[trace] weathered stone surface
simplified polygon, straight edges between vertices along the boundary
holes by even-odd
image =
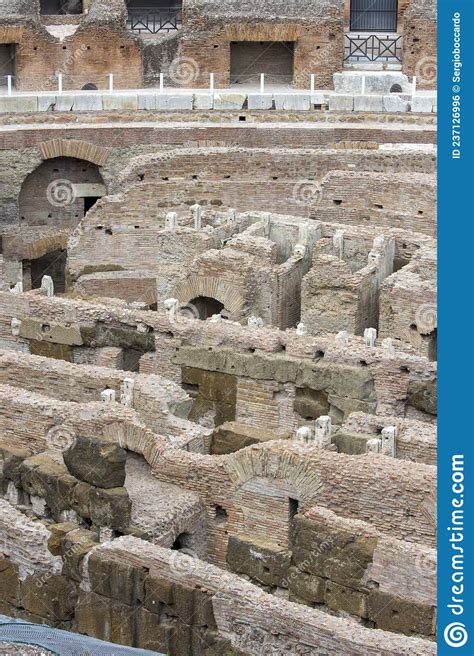
[[[310,109],[310,94],[297,93],[299,94],[274,94],[274,99],[276,110],[293,110],[306,111]]]
[[[76,607],[75,619],[78,632],[93,636],[103,640],[115,642],[122,645],[133,646],[134,642],[134,635],[135,609],[123,603],[103,597],[92,592],[81,592]]]
[[[120,602],[131,606],[137,603],[142,603],[145,595],[144,590],[144,585],[146,574],[145,568],[141,567],[135,567],[130,564],[121,562],[116,559],[104,557],[104,554],[92,554],[88,562],[88,568],[91,587],[94,592],[104,597],[115,599]]]
[[[72,494],[77,483],[76,479],[69,475],[65,466],[46,456],[42,455],[37,455],[25,460],[20,467],[21,480],[21,484],[24,490],[31,496],[39,497],[45,499],[47,505],[56,518],[62,510],[70,509],[71,504]]]
[[[138,107],[138,101],[137,94],[131,93],[116,93],[112,94],[103,94],[103,106],[104,110],[136,110]]]
[[[378,628],[388,631],[402,633],[406,635],[424,634],[425,635],[434,635],[435,629],[435,616],[434,607],[410,602],[376,590],[372,590],[369,594],[368,599],[368,618],[374,622]]]
[[[208,94],[202,93],[196,93],[194,96],[193,108],[197,110],[209,110],[213,109],[214,102],[213,101],[213,95],[209,93]]]
[[[96,440],[97,439],[78,436],[71,447],[63,453],[64,460],[69,470],[73,476],[92,485],[103,488],[114,488],[123,486],[125,479],[125,471],[126,451],[114,443]]]
[[[106,526],[116,529],[125,529],[130,524],[131,510],[131,501],[125,488],[114,488],[106,489],[94,488],[90,496],[90,517],[94,524],[98,526]]]
[[[345,586],[340,585],[331,581],[326,581],[325,600],[328,607],[335,611],[342,611],[364,618],[368,618],[367,601],[367,594]]]
[[[48,527],[51,533],[51,536],[48,541],[48,548],[52,554],[58,556],[62,554],[62,550],[61,546],[63,540],[69,532],[74,530],[78,527],[76,524],[69,522],[64,522],[62,523],[54,524],[50,524]]]
[[[17,487],[20,485],[20,466],[24,460],[31,456],[31,452],[26,449],[21,449],[9,446],[5,444],[0,444],[0,477],[8,481],[13,481]]]
[[[414,96],[411,101],[411,111],[419,113],[433,113],[433,106],[436,105],[436,97],[432,96]]]
[[[397,95],[384,95],[383,98],[383,110],[387,112],[408,112],[410,106],[408,101],[403,99]]]
[[[361,536],[311,521],[304,517],[297,515],[294,520],[293,553],[291,561],[308,572],[355,589],[364,587],[363,583],[367,569],[372,560],[377,541],[373,538]]]
[[[0,557],[0,600],[14,606],[20,605],[20,591],[19,570],[18,566],[7,558]]]
[[[247,98],[246,93],[239,93],[215,93],[214,98],[214,109],[218,110],[229,109],[233,109],[238,110],[242,109]]]
[[[192,110],[193,106],[193,94],[178,94],[174,95],[166,94],[156,94],[156,110]]]
[[[409,404],[418,410],[428,413],[435,416],[437,412],[437,381],[428,381],[424,382],[418,381],[414,381],[409,383],[408,387],[407,398]]]
[[[61,554],[64,562],[62,574],[77,581],[82,581],[82,567],[84,558],[90,550],[97,546],[97,541],[89,530],[81,529],[77,529],[67,533],[61,544]]]
[[[161,604],[173,604],[174,598],[173,592],[174,588],[172,583],[164,579],[151,571],[145,582],[145,594],[144,607],[154,613],[160,613]]]
[[[354,111],[373,112],[382,112],[383,108],[383,100],[381,95],[354,95]]]
[[[24,338],[34,340],[70,346],[82,345],[83,343],[79,327],[75,326],[64,326],[27,318],[22,320],[20,330],[20,336]]]
[[[168,653],[172,638],[172,633],[177,629],[169,624],[163,623],[158,615],[149,611],[144,608],[139,608],[136,618],[136,628],[137,634],[136,643],[136,647],[162,653]]]
[[[254,539],[250,536],[239,535],[241,536],[230,536],[226,559],[228,565],[231,570],[241,574],[245,574],[261,584],[270,586],[287,587],[288,569],[290,565],[290,551],[273,543]]]
[[[354,107],[354,95],[329,95],[329,111],[353,111]]]
[[[248,94],[248,110],[267,110],[272,108],[273,104],[273,94]]]
[[[278,438],[274,432],[267,432],[261,429],[236,422],[226,422],[215,429],[212,440],[211,453],[218,455],[226,454],[235,452],[250,445]]]
[[[336,445],[339,453],[344,453],[354,455],[361,455],[366,453],[367,443],[368,440],[373,438],[373,435],[365,435],[357,433],[352,433],[344,430],[340,430],[333,434],[332,443]]]
[[[290,601],[296,601],[300,603],[310,604],[320,603],[324,603],[325,585],[325,581],[323,578],[303,572],[296,567],[290,567],[288,577],[288,585],[290,596]]]
[[[27,577],[22,586],[22,601],[24,608],[30,612],[52,621],[65,620],[71,619],[74,615],[75,607],[77,599],[77,588],[73,581],[61,575],[37,575]]]

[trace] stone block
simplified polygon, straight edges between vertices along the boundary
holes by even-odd
[[[57,94],[56,99],[54,110],[56,112],[69,112],[73,110],[75,101],[75,95],[71,94]]]
[[[240,93],[237,92],[233,93],[215,93],[214,98],[214,110],[224,110],[228,109],[239,110],[243,109],[245,102],[246,104],[247,96],[245,93]]]
[[[21,321],[20,336],[26,339],[49,342],[71,346],[81,346],[83,343],[79,327],[73,325],[69,326],[56,325],[43,321],[38,321],[33,319],[25,318]]]
[[[407,76],[402,73],[394,71],[381,71],[379,72],[368,73],[351,72],[335,73],[333,76],[334,88],[337,93],[357,94],[361,94],[362,90],[362,79],[365,75],[365,93],[374,93],[385,94],[389,93],[394,85],[399,85],[404,92],[410,90],[410,85]]]
[[[103,108],[103,95],[98,93],[94,94],[79,94],[74,97],[74,111],[101,111]]]
[[[298,93],[290,93],[288,94],[274,94],[275,109],[280,110],[284,110],[307,111],[311,108],[311,101],[310,94]]]
[[[369,112],[383,112],[383,97],[380,95],[354,95],[354,111]]]
[[[317,576],[308,574],[295,567],[289,568],[288,582],[288,586],[290,597],[290,601],[296,601],[300,603],[304,603],[309,605],[324,602],[325,586],[325,580]]]
[[[367,601],[368,595],[364,593],[328,580],[326,581],[325,598],[326,605],[333,611],[343,611],[362,618],[368,618]]]
[[[376,624],[377,628],[387,631],[409,635],[421,634],[424,635],[434,635],[435,629],[435,611],[434,607],[421,604],[398,598],[392,595],[375,590],[369,592],[368,601],[368,618]]]
[[[0,478],[3,478],[8,481],[13,481],[18,488],[20,485],[20,469],[22,462],[31,456],[31,452],[25,449],[8,446],[0,444]]]
[[[78,479],[97,487],[106,488],[115,488],[122,487],[125,481],[125,473],[126,451],[115,443],[78,436],[72,446],[63,453],[64,461],[70,473]]]
[[[245,425],[238,422],[226,422],[215,429],[212,438],[211,453],[215,455],[222,455],[236,452],[250,445],[276,439],[275,431],[265,431],[260,428]]]
[[[413,381],[408,384],[407,399],[408,404],[421,411],[435,416],[437,412],[437,381]]]
[[[246,575],[259,583],[269,586],[287,587],[287,577],[291,558],[289,550],[269,541],[265,542],[245,535],[229,537],[226,561],[230,569],[237,573]]]
[[[145,594],[144,607],[150,611],[156,613],[160,613],[160,605],[165,604],[169,605],[174,603],[174,587],[172,583],[156,574],[151,571],[145,582]]]
[[[432,96],[414,96],[411,101],[411,111],[417,113],[432,113],[433,107],[436,103],[436,97]]]
[[[51,111],[55,111],[56,101],[56,95],[51,95],[38,95],[38,111],[40,112]]]
[[[322,577],[353,588],[363,588],[367,568],[373,560],[373,555],[377,542],[375,538],[371,538],[311,520],[298,515],[294,519],[293,546],[293,562],[309,573]]]
[[[156,110],[193,110],[193,94],[183,94],[172,95],[170,94],[156,94]]]
[[[311,103],[313,106],[318,105],[327,105],[329,101],[329,96],[323,92],[316,92],[311,95]]]
[[[62,548],[61,547],[63,540],[69,532],[75,530],[77,527],[77,525],[71,522],[64,522],[56,524],[48,525],[48,528],[51,533],[51,535],[48,541],[48,549],[53,555],[60,556],[62,552]]]
[[[367,441],[374,438],[374,435],[368,435],[339,430],[332,435],[332,443],[336,445],[339,453],[343,453],[351,455],[361,455],[366,453]]]
[[[214,102],[213,95],[209,93],[205,94],[201,93],[196,93],[194,96],[194,101],[193,105],[194,109],[199,110],[211,110],[214,106]]]
[[[103,489],[93,488],[90,497],[90,517],[93,523],[100,527],[107,526],[114,529],[122,530],[127,528],[130,524],[131,512],[131,501],[125,488],[119,487],[120,488]]]
[[[36,575],[27,577],[22,585],[22,599],[23,607],[28,611],[46,619],[51,621],[66,620],[71,619],[74,615],[77,598],[77,585],[67,577],[46,573]]]
[[[71,501],[71,509],[75,511],[79,515],[84,518],[90,518],[90,500],[94,487],[86,483],[78,482],[73,491]]]
[[[62,510],[66,510],[70,508],[74,488],[77,483],[76,479],[69,475],[64,465],[60,464],[48,457],[43,455],[29,457],[20,465],[21,487],[31,496],[43,498],[56,518]]]
[[[138,93],[137,100],[138,98],[138,110],[156,110],[156,95],[153,91],[152,93]]]
[[[116,600],[131,606],[138,603],[142,603],[145,597],[144,586],[145,580],[147,573],[147,569],[126,562],[120,561],[110,553],[98,551],[91,555],[88,561],[88,566],[89,578],[92,591],[104,597]]]
[[[386,112],[408,112],[410,107],[409,102],[397,95],[384,95],[383,98],[383,110]]]
[[[105,640],[128,646],[134,646],[135,609],[123,603],[103,597],[92,592],[81,592],[77,603],[75,616],[76,630],[81,633]]]
[[[273,105],[273,94],[248,94],[248,110],[268,110],[272,109]]]
[[[103,94],[103,110],[135,110],[138,108],[138,98],[136,93],[118,93],[114,94]]]
[[[90,531],[83,529],[77,529],[67,533],[67,534],[61,542],[61,553],[63,560],[63,575],[78,581],[82,581],[82,567],[84,558],[90,550],[97,546],[97,540],[94,534]]]
[[[137,613],[136,628],[137,641],[135,646],[141,649],[145,649],[161,653],[170,653],[169,649],[172,639],[172,634],[177,629],[168,623],[162,623],[158,615],[149,611],[144,608],[140,608]]]
[[[20,586],[18,566],[7,558],[0,557],[0,599],[4,602],[17,606],[21,604]]]
[[[329,111],[353,111],[354,107],[354,95],[329,95]]]
[[[11,95],[13,96],[0,96],[0,113],[23,113],[36,112],[38,107],[38,100],[37,96]]]

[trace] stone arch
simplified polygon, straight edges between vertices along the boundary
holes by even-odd
[[[177,298],[181,304],[187,304],[193,299],[201,297],[214,299],[222,304],[232,318],[240,318],[245,305],[245,300],[236,289],[231,286],[230,284],[215,277],[191,275],[178,284],[175,293]]]
[[[110,153],[109,149],[85,141],[68,139],[54,139],[49,141],[40,143],[37,147],[41,156],[45,160],[60,157],[68,157],[87,161],[100,166],[104,166],[108,158]]]

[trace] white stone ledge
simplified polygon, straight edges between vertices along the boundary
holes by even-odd
[[[31,93],[16,93],[12,95],[0,94],[0,113],[68,112],[95,111],[205,111],[210,110],[223,111],[227,110],[240,111],[244,110],[257,111],[312,111],[328,107],[330,111],[381,113],[405,112],[426,113],[436,113],[437,105],[436,93],[424,92],[413,96],[406,94],[364,94],[338,93],[330,90],[309,92],[292,90],[285,93],[248,93],[218,90],[213,93],[207,90],[200,92],[177,90],[161,92],[147,89],[138,91],[106,93],[97,92]]]

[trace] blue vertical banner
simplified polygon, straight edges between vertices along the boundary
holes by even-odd
[[[439,301],[438,323],[439,335],[439,432],[438,455],[438,655],[460,654],[474,656],[474,546],[473,533],[474,511],[474,433],[473,429],[474,391],[474,214],[472,200],[474,196],[474,105],[473,100],[474,72],[474,0],[438,0],[438,119]]]

